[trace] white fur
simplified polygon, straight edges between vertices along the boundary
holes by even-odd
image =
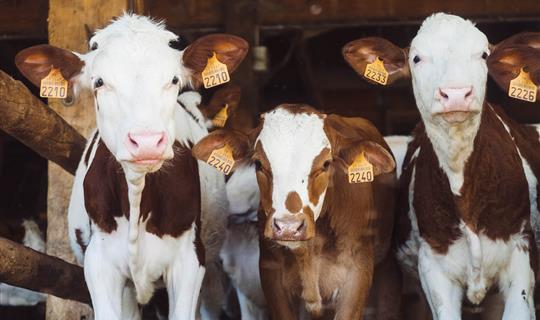
[[[46,295],[41,293],[22,288],[12,286],[4,283],[0,283],[0,305],[9,306],[32,306],[37,304],[46,300]],[[28,247],[40,252],[45,252],[45,243],[43,235],[35,221],[24,219],[21,224],[25,230],[23,241],[23,244]]]
[[[259,240],[257,226],[251,222],[256,221],[259,202],[259,190],[254,167],[246,165],[237,168],[228,181],[226,186],[229,203],[229,215],[242,215],[244,220],[231,222],[227,230],[227,236],[220,253],[224,268],[232,282],[237,294],[243,319],[264,320],[269,318],[259,274]]]
[[[258,138],[261,143],[270,164],[273,179],[272,194],[272,202],[275,210],[274,218],[279,218],[286,214],[292,214],[285,206],[285,202],[289,193],[294,191],[298,193],[304,206],[308,205],[313,212],[315,220],[320,215],[326,191],[322,192],[316,204],[310,202],[308,194],[308,177],[312,168],[313,160],[325,148],[331,149],[330,143],[324,131],[324,119],[314,114],[300,113],[294,114],[283,108],[278,108],[265,114],[263,126]]]
[[[385,136],[384,138],[386,142],[389,146],[394,156],[396,164],[396,170],[397,178],[401,177],[402,168],[404,159],[406,155],[408,143],[412,140],[412,136]]]
[[[123,142],[128,132],[145,130],[166,132],[168,143],[164,159],[172,157],[172,144],[176,140],[185,145],[195,143],[208,133],[205,127],[196,122],[177,103],[178,88],[189,83],[190,72],[182,65],[182,53],[169,47],[168,42],[177,36],[165,30],[163,25],[139,16],[126,14],[98,33],[89,42],[98,44],[98,49],[80,57],[86,64],[77,84],[88,87],[100,76],[106,84],[97,90],[96,110],[99,136],[123,167],[128,185],[130,206],[130,219],[117,218],[118,229],[108,235],[90,221],[84,205],[83,183],[87,168],[82,159],[77,170],[68,214],[70,241],[79,261],[83,261],[83,254],[76,240],[76,229],[81,230],[83,243],[89,244],[84,259],[86,279],[91,293],[96,319],[127,319],[138,318],[137,302],[144,303],[149,300],[160,276],[164,276],[170,299],[170,319],[194,319],[198,295],[206,268],[199,266],[193,242],[194,229],[187,231],[178,238],[165,237],[159,238],[145,231],[145,222],[138,219],[140,195],[144,187],[144,174],[160,169],[161,164],[149,167],[132,166]],[[213,316],[220,310],[219,301],[223,299],[223,290],[215,279],[219,278],[218,253],[224,237],[225,211],[228,205],[225,190],[224,177],[206,164],[199,162],[202,226],[201,235],[205,247],[207,276],[201,296],[203,320]],[[200,101],[196,99],[186,99],[187,108],[195,108]],[[89,167],[93,160],[97,147],[96,143],[90,154]],[[173,76],[178,76],[181,82],[176,86],[171,84]],[[131,301],[122,303],[122,297]]]

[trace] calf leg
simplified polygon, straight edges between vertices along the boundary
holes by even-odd
[[[204,266],[200,264],[193,245],[191,250],[182,250],[179,256],[166,272],[164,276],[169,298],[169,320],[194,320],[197,308],[198,299],[205,270]]]
[[[376,303],[377,307],[376,312],[376,320],[395,320],[402,319],[401,312],[402,280],[401,273],[394,255],[390,252],[387,257],[375,268],[373,288],[376,290]]]
[[[339,295],[336,308],[335,320],[361,320],[363,315],[365,305],[372,281],[373,273],[373,261],[367,261],[364,257],[371,255],[361,254],[355,259],[360,263],[356,266],[349,266],[349,271],[347,275],[347,280]]]
[[[267,320],[268,316],[265,309],[257,305],[247,297],[239,290],[236,290],[240,306],[241,314],[242,319],[259,320]]]
[[[278,263],[274,261],[265,261],[261,258],[260,267],[260,272],[262,288],[267,301],[268,309],[272,320],[294,320],[298,319],[297,313],[298,311],[298,306],[293,306],[289,300],[290,294],[283,285],[283,278],[282,280],[283,271]]]
[[[103,254],[100,241],[94,237],[89,243],[84,260],[84,272],[85,278],[91,297],[95,320],[122,320],[122,297],[126,279],[111,259]]]
[[[201,293],[201,320],[208,320],[219,319],[225,303],[226,297],[224,287],[224,282],[226,275],[219,264],[215,260],[206,265],[206,271],[203,283],[203,287]]]
[[[535,279],[533,271],[531,267],[530,260],[529,251],[518,247],[512,252],[507,269],[501,275],[499,285],[505,298],[505,304],[503,316],[502,320],[526,320],[535,319],[534,301],[533,300]]]
[[[463,290],[456,282],[449,278],[437,261],[430,247],[425,243],[420,246],[418,261],[418,269],[423,290],[429,303],[434,320],[461,320],[461,306],[463,295]]]
[[[125,320],[141,320],[141,313],[136,299],[136,295],[134,287],[132,283],[124,285],[122,305],[122,318]]]

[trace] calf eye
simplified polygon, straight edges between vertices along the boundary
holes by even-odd
[[[324,162],[323,166],[323,170],[326,171],[329,169],[331,163],[330,160],[328,160]]]
[[[481,58],[482,56],[482,59],[486,60],[488,56],[487,52],[483,52]]]
[[[103,80],[101,79],[103,78],[98,78],[94,83],[94,89],[96,89],[103,86],[104,84]]]
[[[98,48],[98,44],[99,43],[95,42],[91,44],[90,50],[93,51],[97,49]]]
[[[413,61],[415,64],[419,63],[421,60],[419,56],[417,54],[415,57],[414,55]]]
[[[175,85],[177,85],[179,82],[179,78],[176,76],[174,76],[172,80],[172,84]]]
[[[256,171],[261,171],[262,169],[262,165],[260,161],[258,160],[254,160],[254,163]]]

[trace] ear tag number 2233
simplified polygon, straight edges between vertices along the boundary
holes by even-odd
[[[528,73],[523,70],[522,67],[518,76],[512,80],[511,80],[509,88],[508,95],[513,98],[522,100],[530,102],[535,102],[536,100],[537,87],[531,79]]]
[[[206,89],[220,85],[226,83],[230,81],[230,77],[228,72],[227,65],[223,63],[218,60],[215,51],[212,57],[209,58],[207,64],[205,68],[202,72],[203,84]]]
[[[60,70],[53,67],[47,76],[41,80],[40,87],[40,97],[49,98],[66,98],[67,96],[68,85],[68,81],[63,77]]]
[[[207,163],[215,168],[219,171],[227,175],[229,174],[234,166],[235,162],[232,153],[232,151],[228,145],[226,145],[219,149],[214,150],[210,155],[207,161]]]
[[[369,182],[373,181],[374,177],[373,170],[373,166],[365,157],[363,152],[357,156],[353,162],[348,168],[348,175],[349,183],[358,183]]]
[[[367,64],[365,69],[364,76],[366,78],[377,83],[383,85],[387,85],[388,73],[385,68],[383,62],[378,56],[375,61],[373,63]]]

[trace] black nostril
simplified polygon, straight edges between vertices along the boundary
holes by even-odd
[[[472,94],[472,90],[471,90],[466,93],[465,98],[467,98],[471,96]]]
[[[281,229],[277,223],[277,222],[274,218],[273,224],[275,228],[277,231],[281,231]]]
[[[165,137],[163,134],[162,136],[159,140],[157,144],[160,145],[164,142],[164,137]]]
[[[448,96],[445,92],[440,89],[439,88],[439,92],[442,97],[446,99],[448,99]]]
[[[305,220],[303,220],[301,224],[297,229],[296,231],[298,232],[303,231],[303,230],[305,227]]]
[[[139,146],[137,142],[131,137],[131,135],[128,136],[128,137],[131,144],[132,144],[136,147],[137,147]]]

